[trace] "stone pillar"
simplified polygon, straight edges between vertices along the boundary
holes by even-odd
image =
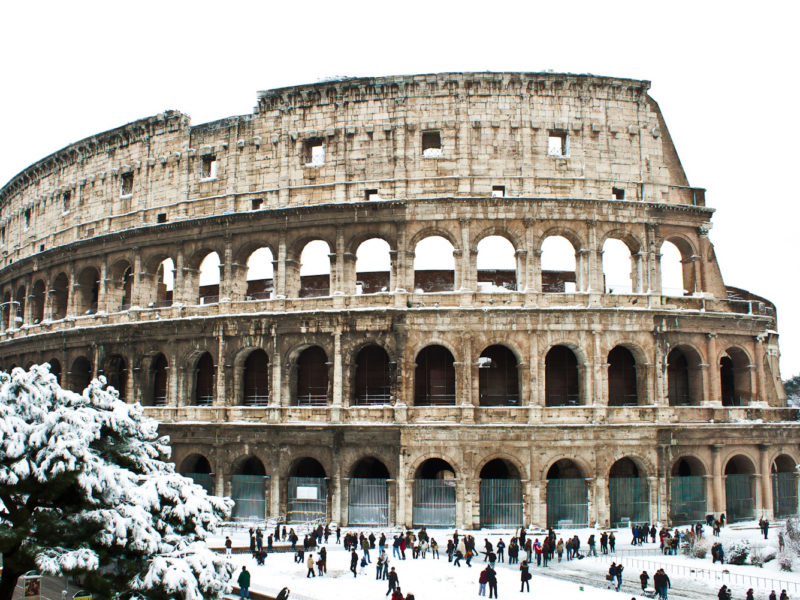
[[[600,345],[600,330],[592,330],[592,355],[592,380],[593,396],[587,399],[587,404],[602,406],[608,406],[608,364],[601,354]]]
[[[759,445],[759,460],[760,476],[757,484],[761,490],[761,499],[760,510],[764,518],[770,520],[774,518],[774,501],[771,476],[771,466],[769,458],[769,453],[770,445],[765,443]]]
[[[396,503],[395,524],[401,526],[406,524],[411,525],[410,503],[408,497],[409,491],[413,489],[413,479],[409,480],[406,479],[406,459],[405,454],[401,449],[398,459],[398,468],[396,482]]]
[[[528,251],[523,249],[518,249],[515,251],[516,263],[516,291],[527,291],[529,286],[527,278],[528,272],[527,266],[528,260]]]
[[[722,398],[720,376],[720,364],[717,358],[717,333],[706,333],[707,343],[707,361],[709,365],[709,370],[707,380],[707,394],[703,404],[718,406],[722,406]]]
[[[329,255],[330,261],[330,271],[329,282],[331,295],[341,295],[347,293],[353,293],[352,291],[348,292],[348,285],[345,281],[344,266],[344,258],[345,250],[343,229],[339,226],[336,230],[335,244],[335,248],[333,253]]]
[[[576,291],[581,292],[585,292],[589,290],[591,284],[589,275],[590,271],[589,266],[589,250],[585,249],[576,250]]]
[[[753,397],[754,401],[758,401],[767,402],[766,385],[766,379],[764,371],[765,367],[765,353],[764,346],[766,339],[765,334],[754,337],[754,348],[757,388],[758,392],[753,391]]]
[[[100,266],[98,290],[97,312],[110,312],[111,306],[111,294],[109,291],[109,283],[107,258],[103,257]]]
[[[332,398],[332,405],[338,407],[343,406],[343,371],[342,360],[341,337],[341,328],[339,324],[334,331],[333,381]]]
[[[725,511],[724,475],[722,471],[721,458],[720,450],[725,446],[722,444],[714,444],[711,446],[712,462],[712,508],[716,516]]]
[[[236,400],[232,393],[235,386],[231,384],[229,391],[229,383],[226,377],[226,372],[229,372],[231,365],[227,364],[227,345],[224,325],[221,325],[218,330],[217,337],[217,354],[214,393],[212,405],[217,407],[236,404]]]
[[[647,273],[647,290],[652,294],[661,295],[662,291],[661,274],[661,255],[657,237],[657,226],[649,223],[646,227],[647,249],[647,260],[648,264]]]
[[[282,366],[282,357],[279,348],[277,328],[274,324],[272,327],[272,339],[271,366],[272,370],[271,375],[270,406],[275,407],[284,405],[281,398],[282,386],[281,376],[283,371]]]
[[[476,290],[476,269],[474,257],[478,254],[476,250],[474,256],[470,243],[470,220],[463,218],[459,220],[461,241],[460,239],[461,260],[456,262],[456,269],[454,290]]]
[[[285,234],[282,234],[278,244],[278,253],[277,260],[273,266],[273,275],[275,295],[278,298],[285,298],[287,295],[286,267],[287,257],[287,251]]]
[[[640,250],[637,252],[631,254],[631,291],[636,294],[645,292],[645,288],[643,287],[644,273],[644,264],[646,260],[646,254]]]
[[[610,502],[609,481],[607,478],[598,476],[595,480],[595,491],[594,495],[595,501],[595,505],[593,510],[595,517],[595,521],[598,526],[610,527]],[[590,514],[590,521],[593,519]]]
[[[589,526],[591,527],[598,523],[598,506],[599,502],[597,485],[601,478],[593,478],[589,477],[585,479],[587,493]]]
[[[331,520],[341,523],[343,522],[343,508],[342,504],[343,496],[342,486],[346,479],[342,477],[341,468],[341,463],[335,460],[333,472],[331,492]]]
[[[662,517],[661,512],[659,509],[659,478],[655,476],[647,476],[648,492],[648,503],[649,505],[648,512],[650,523],[661,520],[662,522],[666,520],[666,516]],[[666,494],[660,497],[667,498]]]

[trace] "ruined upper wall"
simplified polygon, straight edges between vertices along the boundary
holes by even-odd
[[[657,106],[647,95],[650,82],[583,75],[528,73],[451,73],[443,74],[351,79],[285,88],[260,93],[254,113],[190,127],[188,117],[173,110],[82,140],[30,166],[0,190],[0,266],[40,251],[100,233],[121,231],[149,224],[245,210],[379,199],[491,196],[495,187],[515,197],[620,199],[677,205],[704,206],[703,190],[690,188]]]

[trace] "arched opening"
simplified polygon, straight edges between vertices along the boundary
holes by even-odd
[[[12,301],[10,292],[6,292],[3,297],[2,310],[2,319],[3,329],[8,330],[13,322],[13,316],[16,312],[13,307],[15,303]]]
[[[31,291],[31,316],[33,324],[40,324],[44,319],[45,284],[43,280],[37,280],[34,284]]]
[[[166,258],[158,266],[156,277],[156,298],[155,302],[151,304],[151,307],[167,307],[172,305],[174,293],[174,278],[175,266],[172,258]]]
[[[372,457],[364,457],[353,468],[349,482],[348,519],[348,525],[373,526],[385,526],[389,524],[388,487],[389,471],[381,461]]]
[[[632,523],[641,524],[646,524],[650,523],[649,508],[649,489],[645,473],[641,472],[634,461],[626,457],[615,462],[609,473],[609,491],[611,527],[629,527]]]
[[[740,521],[755,519],[755,467],[750,459],[743,455],[736,455],[728,461],[725,468],[726,514],[729,523]]]
[[[306,457],[297,461],[289,473],[288,488],[287,522],[309,522],[327,519],[327,477],[323,466],[315,459]]]
[[[570,241],[561,236],[551,236],[544,240],[541,247],[541,288],[543,293],[573,293],[577,291],[576,263],[576,250]]]
[[[519,471],[512,463],[503,459],[495,459],[486,463],[480,471],[480,519],[481,527],[490,528],[516,528],[522,525],[523,519],[522,487]]]
[[[429,236],[418,242],[415,247],[414,264],[414,292],[419,293],[453,291],[455,286],[455,268],[454,247],[448,240],[440,236]]]
[[[98,311],[99,289],[99,273],[97,269],[93,267],[89,267],[82,270],[78,277],[78,300],[77,315],[89,315],[94,314]]]
[[[265,491],[266,473],[263,463],[257,457],[247,457],[234,471],[231,482],[232,486],[231,498],[235,501],[231,518],[239,520],[264,520],[266,512],[266,504]]]
[[[24,322],[25,312],[27,297],[27,290],[25,286],[18,286],[15,299],[16,300],[13,327],[18,328],[22,326]]]
[[[705,477],[705,470],[701,462],[697,458],[689,456],[678,459],[672,466],[670,480],[670,520],[673,526],[698,522],[704,520],[707,510],[707,493]]]
[[[300,258],[300,297],[317,297],[330,295],[330,249],[328,243],[322,240],[314,240],[305,245]]]
[[[477,284],[479,292],[494,292],[513,291],[517,289],[517,264],[515,248],[509,240],[501,236],[494,235],[483,238],[477,245]]]
[[[265,351],[261,349],[255,349],[247,357],[244,364],[243,377],[243,388],[242,403],[246,406],[267,406],[269,402],[269,358]]]
[[[212,252],[205,256],[200,264],[199,269],[198,286],[199,304],[211,304],[219,302],[220,284],[220,258],[218,252]]]
[[[123,357],[119,355],[112,355],[106,360],[105,374],[109,386],[117,390],[122,401],[126,401],[126,395],[128,376],[128,370],[127,363]]]
[[[486,348],[482,353],[478,361],[479,371],[479,402],[481,406],[520,406],[518,374],[518,365],[516,357],[510,349],[502,345],[493,345]]]
[[[127,310],[130,308],[132,301],[132,292],[134,279],[133,268],[129,265],[123,269],[119,284],[121,288],[121,304],[120,306],[121,310]]]
[[[456,396],[454,359],[449,350],[442,346],[434,345],[425,348],[417,355],[415,373],[415,396],[414,403],[418,406],[430,406],[455,405]]]
[[[52,375],[56,377],[57,383],[63,387],[62,382],[62,369],[60,361],[55,358],[51,358],[48,362],[50,365],[50,371]]]
[[[353,404],[358,405],[377,405],[389,403],[391,396],[391,382],[389,356],[383,348],[375,344],[371,344],[361,349],[356,358],[354,397]]]
[[[329,380],[327,356],[324,350],[318,346],[311,346],[300,353],[297,360],[297,377],[296,400],[297,406],[325,406],[328,401],[328,386]]]
[[[56,277],[53,283],[52,298],[52,314],[54,320],[64,319],[67,313],[69,293],[69,281],[65,273],[59,273]]]
[[[417,469],[413,485],[414,486],[412,518],[414,527],[454,527],[456,522],[456,489],[455,472],[450,464],[440,458],[432,458],[423,462]]]
[[[213,358],[209,352],[204,352],[197,361],[195,368],[193,405],[198,406],[212,406],[214,398],[214,391],[215,369]]]
[[[608,406],[632,406],[638,404],[636,363],[633,354],[626,348],[622,346],[616,346],[609,353],[607,358],[608,366]]]
[[[784,518],[798,514],[798,474],[797,467],[793,459],[787,455],[778,455],[771,465],[771,472],[773,496],[773,508],[774,518]]]
[[[165,406],[167,402],[168,365],[167,360],[163,354],[159,353],[153,359],[150,368],[150,379],[152,386],[152,406]]]
[[[191,479],[197,484],[204,488],[208,494],[213,494],[213,473],[209,461],[203,456],[199,454],[192,454],[183,461],[179,472],[183,475]]]
[[[602,250],[602,264],[605,294],[630,294],[634,292],[634,266],[630,249],[625,243],[618,239],[611,238],[604,242]]]
[[[271,298],[274,291],[274,257],[270,248],[262,247],[251,253],[247,261],[247,274],[246,279],[247,283],[246,300],[259,300]]]
[[[576,463],[568,459],[561,459],[551,466],[547,473],[547,488],[546,492],[547,516],[547,525],[554,528],[583,527],[588,526],[588,490],[584,475]]]
[[[668,381],[668,397],[670,406],[697,405],[702,395],[702,382],[700,376],[700,358],[696,351],[687,346],[673,348],[668,355],[667,361]]]
[[[356,253],[356,294],[370,294],[388,292],[390,287],[391,265],[390,246],[384,239],[374,238],[362,242],[358,247]]]
[[[551,407],[578,405],[580,400],[579,389],[579,376],[577,358],[571,349],[562,345],[557,345],[550,349],[545,358],[545,384],[546,406]]]
[[[661,281],[662,295],[669,296],[685,296],[690,287],[693,293],[693,286],[687,286],[684,270],[683,258],[679,249],[674,243],[667,241],[662,244],[660,254]]]
[[[745,352],[739,348],[732,347],[727,349],[726,354],[720,361],[720,384],[723,406],[747,406],[751,400],[751,370],[749,358]]]
[[[72,364],[70,372],[70,389],[77,393],[82,393],[90,384],[92,377],[92,366],[89,360],[85,357],[82,356],[75,359]]]

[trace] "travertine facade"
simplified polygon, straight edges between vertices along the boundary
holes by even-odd
[[[237,497],[239,515],[325,516],[340,522],[458,525],[660,520],[678,522],[712,511],[740,518],[797,511],[798,426],[780,384],[776,315],[769,301],[724,285],[708,235],[713,210],[705,206],[704,191],[689,185],[657,105],[647,94],[648,82],[580,75],[476,73],[343,80],[262,92],[253,113],[192,127],[184,114],[167,112],[82,140],[30,166],[0,189],[1,367],[50,361],[66,387],[81,388],[92,374],[105,374],[129,401],[141,401],[172,438],[176,465],[216,491]],[[630,285],[614,294],[603,277],[604,248],[609,239],[621,241],[630,252]],[[662,290],[661,253],[664,242],[674,243],[682,257],[683,291]],[[564,237],[574,249],[575,268],[555,271],[542,266],[548,239]],[[504,239],[514,268],[480,266],[483,241]],[[420,268],[424,245],[432,237],[451,249],[440,268]],[[311,241],[322,247],[330,272],[311,274],[301,268]],[[385,254],[387,271],[363,270],[364,249]],[[218,280],[202,281],[219,258]]]

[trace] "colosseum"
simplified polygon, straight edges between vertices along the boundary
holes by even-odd
[[[176,467],[213,492],[235,499],[234,517],[244,519],[329,520],[348,525],[476,527],[621,525],[659,520],[675,525],[723,513],[732,521],[797,513],[800,426],[781,386],[776,312],[769,300],[724,284],[709,235],[713,210],[705,205],[704,189],[690,186],[659,108],[648,94],[649,82],[609,77],[544,73],[448,73],[329,81],[260,92],[253,113],[194,126],[181,112],[170,111],[83,139],[27,167],[0,190],[0,364],[5,368],[48,362],[64,387],[81,391],[94,375],[104,375],[127,402],[140,402],[171,439]]]

